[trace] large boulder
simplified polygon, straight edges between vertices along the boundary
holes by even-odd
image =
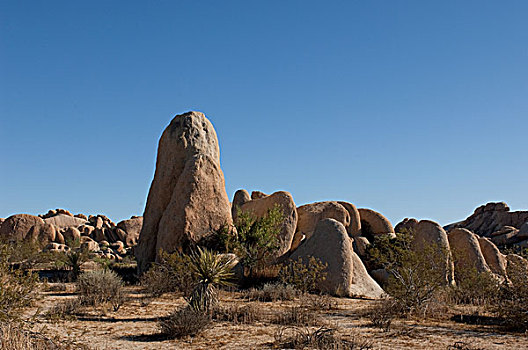
[[[382,234],[387,234],[394,237],[395,233],[394,229],[390,221],[381,214],[373,210],[365,208],[359,208],[358,211],[360,216],[361,224],[361,229],[362,235],[368,238],[371,236]]]
[[[158,251],[162,249],[169,252],[183,249],[188,244],[199,241],[212,235],[223,227],[232,225],[231,207],[226,193],[224,176],[220,166],[220,152],[216,133],[212,125],[201,112],[189,112],[175,117],[164,131],[159,142],[155,174],[148,195],[143,224],[137,247],[135,251],[138,262],[139,273],[144,272],[157,257]]]
[[[15,214],[5,219],[5,220],[0,227],[0,238],[7,239],[15,241],[19,241],[24,240],[33,226],[41,226],[45,224],[44,220],[37,216],[32,215],[28,214]]]
[[[235,218],[241,206],[248,202],[252,200],[248,192],[244,189],[240,189],[235,192],[232,204],[232,217]]]
[[[326,201],[322,202],[318,202],[304,205],[297,208],[298,218],[297,226],[291,248],[292,251],[296,249],[300,244],[303,238],[309,239],[313,233],[319,221],[329,218],[334,219],[343,224],[346,229],[350,224],[350,214],[342,205],[334,201]]]
[[[493,273],[503,277],[503,278],[507,278],[507,270],[506,272],[507,263],[506,256],[501,253],[495,244],[492,243],[488,238],[482,237],[478,237],[479,244],[483,255],[487,264]]]
[[[414,232],[416,226],[419,222],[417,219],[413,218],[405,218],[400,222],[396,225],[394,229],[396,233],[405,233]]]
[[[77,227],[87,223],[87,221],[83,219],[69,215],[61,213],[51,217],[45,218],[44,221],[49,224],[51,224],[58,228],[73,227]]]
[[[526,222],[528,221],[528,211],[517,211],[511,212],[507,204],[503,202],[491,202],[476,208],[473,214],[466,219],[460,222],[448,225],[446,229],[449,230],[453,228],[465,228],[475,233],[480,236],[488,236],[505,226],[511,226],[518,229]]]
[[[278,236],[279,246],[275,258],[278,258],[286,253],[290,250],[296,227],[297,227],[297,210],[293,198],[290,193],[284,191],[280,191],[269,195],[257,198],[245,203],[240,207],[240,211],[250,213],[258,218],[264,217],[273,206],[278,206],[281,210],[283,214],[283,219]],[[236,221],[236,216],[234,218]]]
[[[118,231],[119,240],[123,241],[127,247],[131,247],[136,245],[143,225],[143,217],[137,216],[130,219],[124,220],[117,224],[117,228],[125,232],[125,236],[123,238],[121,232]]]
[[[509,245],[519,242],[520,240],[518,237],[519,229],[511,226],[505,226],[500,229],[490,234],[489,236],[492,242],[498,246]]]
[[[428,252],[430,248],[434,250],[429,252],[432,254],[437,253],[439,254],[438,258],[441,259],[445,273],[446,283],[450,284],[454,283],[454,265],[447,233],[444,230],[438,223],[428,220],[422,220],[413,226],[411,232],[413,236],[411,244],[413,250],[419,252]]]
[[[56,230],[54,226],[50,224],[43,224],[41,225],[35,225],[30,229],[26,238],[30,238],[33,241],[39,243],[37,244],[46,245],[51,242],[54,242],[56,238]]]
[[[469,230],[461,228],[456,228],[448,232],[448,236],[450,248],[455,259],[455,275],[462,269],[468,269],[475,268],[477,272],[481,273],[486,272],[492,272],[487,264],[481,249],[477,236]]]
[[[350,222],[347,228],[347,231],[350,236],[353,237],[359,236],[361,233],[361,220],[359,212],[355,205],[351,203],[342,201],[338,201],[338,203],[344,207],[348,212],[350,217]]]
[[[75,227],[68,227],[63,229],[62,228],[61,232],[66,242],[70,243],[70,244],[78,240],[80,240],[81,234],[79,230]]]
[[[310,238],[305,241],[289,258],[295,260],[302,258],[306,263],[311,256],[318,259],[323,263],[327,264],[326,274],[326,279],[318,282],[318,288],[323,292],[339,296],[374,298],[380,298],[384,293],[380,286],[374,281],[367,272],[361,260],[353,250],[351,239],[342,223],[334,219],[324,219],[319,222]]]

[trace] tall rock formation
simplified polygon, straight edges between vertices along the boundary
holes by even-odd
[[[139,273],[147,270],[151,262],[156,261],[159,250],[170,251],[181,250],[187,244],[198,241],[212,234],[223,226],[232,224],[231,209],[225,188],[224,176],[220,166],[220,154],[217,136],[212,124],[201,112],[189,112],[175,117],[164,131],[159,142],[155,174],[149,192],[137,248],[135,252],[138,262]]]

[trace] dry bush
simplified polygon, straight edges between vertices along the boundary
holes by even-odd
[[[372,342],[364,338],[357,336],[352,336],[352,340],[344,339],[338,334],[336,329],[322,327],[312,331],[308,328],[288,327],[281,327],[275,334],[275,346],[284,349],[319,349],[342,350],[367,350],[373,348]]]
[[[313,326],[317,325],[321,323],[321,319],[318,314],[311,310],[302,306],[292,306],[283,311],[278,312],[272,320],[272,324],[273,323],[281,325],[294,326]]]
[[[478,272],[474,267],[468,268],[463,268],[460,266],[456,272],[456,286],[450,288],[449,292],[450,300],[456,304],[469,304],[479,306],[488,306],[495,303],[500,293],[501,284],[500,281],[489,272]]]
[[[497,301],[494,306],[494,308],[497,313],[503,320],[503,325],[512,330],[520,331],[524,332],[528,330],[528,278],[524,272],[518,269],[511,269],[509,276],[511,284],[507,285],[503,285]]]
[[[66,292],[68,289],[68,285],[64,283],[55,283],[51,284],[47,284],[45,290],[48,292]]]
[[[301,307],[302,306],[311,310],[316,311],[327,311],[334,310],[338,309],[338,303],[335,299],[330,296],[326,294],[317,294],[303,293],[300,298]]]
[[[79,277],[76,283],[80,301],[82,305],[95,306],[103,304],[110,304],[115,312],[116,312],[125,300],[125,297],[123,287],[123,282],[117,274],[109,270],[96,270],[98,271],[83,272]]]
[[[241,306],[237,304],[232,304],[225,306],[216,306],[212,311],[212,318],[216,321],[222,321],[229,322],[237,324],[246,324],[255,322],[260,320],[263,318],[259,309],[255,305],[251,304]]]
[[[483,348],[479,348],[473,347],[467,343],[459,341],[456,342],[452,344],[447,347],[447,350],[484,350]]]
[[[86,346],[70,342],[62,342],[58,340],[48,338],[39,333],[31,332],[24,329],[22,325],[10,322],[0,322],[0,350],[82,350],[88,349]]]
[[[320,281],[324,281],[326,278],[326,274],[325,269],[327,268],[327,264],[321,262],[321,260],[311,256],[306,262],[300,257],[295,261],[291,261],[286,265],[282,266],[279,272],[279,278],[282,283],[292,285],[297,289],[305,293],[308,292],[312,292],[317,290],[317,285]]]
[[[252,288],[244,293],[245,298],[252,300],[256,300],[266,302],[272,302],[282,300],[293,300],[298,294],[297,290],[290,285],[286,285],[282,283],[266,283],[260,289]]]
[[[80,300],[77,298],[73,299],[69,299],[56,304],[45,313],[44,316],[47,320],[54,322],[69,320],[74,320],[76,319],[75,315],[79,313],[80,309],[82,306]]]
[[[159,254],[160,258],[160,262],[153,265],[147,272],[143,274],[140,280],[144,292],[151,297],[158,297],[165,293],[174,292],[181,292],[185,296],[189,296],[193,288],[195,281],[195,277],[192,271],[188,268],[191,262],[189,256],[178,252],[169,254],[161,250]]]
[[[389,331],[393,320],[399,315],[401,315],[401,309],[395,301],[391,299],[383,299],[368,311],[368,317],[374,327],[380,328],[385,331]]]
[[[188,336],[194,337],[209,327],[211,323],[211,318],[207,314],[200,311],[197,311],[190,307],[185,307],[185,308],[175,311],[166,318],[159,321],[159,326],[162,334],[170,338],[180,338]]]

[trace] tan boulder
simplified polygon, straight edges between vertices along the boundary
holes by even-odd
[[[139,273],[144,272],[157,257],[158,251],[162,249],[169,252],[182,249],[190,243],[197,242],[214,234],[223,227],[232,225],[231,207],[226,193],[224,176],[220,166],[220,154],[218,140],[213,126],[201,112],[189,112],[175,117],[163,133],[159,143],[155,174],[148,195],[143,224],[135,252],[138,262]]]
[[[353,248],[356,253],[361,257],[365,257],[367,249],[370,244],[370,243],[366,237],[358,236],[360,237],[354,237],[353,240]]]
[[[413,218],[406,218],[396,225],[394,229],[396,233],[406,233],[413,232],[415,228],[419,221],[417,219]]]
[[[242,189],[240,189],[235,192],[232,204],[232,217],[235,218],[237,214],[237,212],[243,204],[244,204],[252,200],[249,194],[246,190]]]
[[[100,247],[98,243],[89,237],[85,236],[81,236],[81,240],[80,238],[81,243],[80,246],[81,250],[83,250],[91,252],[96,252],[100,251]]]
[[[358,211],[360,216],[361,222],[361,229],[362,235],[368,238],[373,235],[384,234],[388,234],[395,237],[395,232],[393,227],[389,220],[379,213],[373,210],[364,208],[359,208]]]
[[[440,257],[444,265],[443,266],[445,272],[446,284],[450,284],[454,283],[454,269],[453,258],[451,254],[450,246],[448,236],[444,229],[437,223],[429,220],[428,220],[422,220],[413,225],[415,227],[410,231],[413,236],[411,244],[414,251],[419,252],[429,251],[427,249],[433,249],[440,254],[439,259]]]
[[[519,229],[511,226],[503,226],[502,228],[492,233],[490,236],[491,241],[496,245],[502,246],[503,245],[508,245],[516,243],[519,241],[518,235]]]
[[[290,193],[283,191],[279,191],[267,196],[252,200],[243,204],[240,208],[240,212],[248,212],[258,218],[264,217],[270,209],[277,205],[281,208],[283,215],[283,219],[278,237],[279,243],[279,248],[275,256],[276,259],[289,251],[291,247],[293,238],[298,221],[297,216],[297,210],[293,198]],[[236,216],[234,218],[236,221]]]
[[[495,244],[494,244],[487,238],[482,237],[478,237],[479,244],[483,255],[487,264],[492,272],[505,278],[507,278],[507,270],[506,272],[507,263],[506,256],[501,253]]]
[[[78,227],[78,228],[82,236],[91,236],[95,230],[95,227],[90,225],[82,225]]]
[[[492,272],[487,264],[482,252],[477,236],[469,230],[461,228],[456,228],[448,232],[448,236],[450,248],[455,260],[455,275],[459,269],[468,269],[475,268],[477,272],[481,273],[484,272]]]
[[[45,246],[44,251],[47,251],[57,253],[64,253],[70,251],[70,248],[64,244],[54,243],[56,242],[51,242]]]
[[[361,233],[361,220],[359,212],[355,205],[351,203],[342,201],[337,202],[344,207],[348,212],[350,217],[350,223],[347,228],[347,231],[350,236],[353,237],[359,236]]]
[[[310,238],[305,241],[298,249],[294,251],[290,258],[295,261],[299,258],[306,262],[312,256],[327,264],[326,274],[326,279],[319,281],[318,288],[323,292],[339,296],[374,298],[379,298],[385,294],[380,286],[374,281],[367,272],[361,260],[353,250],[351,238],[349,237],[343,224],[333,219],[324,219],[319,222]]]
[[[124,242],[126,247],[131,247],[136,245],[143,225],[143,217],[137,216],[130,219],[124,220],[118,223],[117,227],[125,232],[125,237],[119,239]],[[118,235],[119,237],[119,232]]]
[[[84,214],[80,213],[73,216],[81,219],[82,219],[86,221],[88,221],[88,217]]]
[[[67,242],[65,240],[64,237],[60,231],[56,231],[55,242],[55,243],[64,244]]]
[[[264,198],[268,196],[268,195],[260,191],[253,191],[251,194],[251,198],[252,200]]]
[[[124,243],[121,241],[117,241],[114,243],[110,244],[110,248],[111,248],[117,253],[121,255],[125,255],[126,253],[126,251]]]
[[[80,239],[81,235],[80,231],[75,227],[69,227],[62,229],[61,232],[66,242],[71,242],[69,243],[75,242],[75,241]]]
[[[26,238],[28,238],[35,242],[39,244],[45,245],[56,240],[56,230],[54,226],[50,224],[44,224],[40,225],[35,225],[30,229]]]
[[[44,219],[45,222],[53,225],[57,228],[73,227],[77,227],[86,223],[88,222],[86,220],[62,213],[51,217],[47,218]]]
[[[24,240],[33,226],[41,226],[45,224],[44,220],[37,216],[32,215],[28,214],[16,214],[9,217],[4,221],[0,227],[0,238],[11,240],[18,241]]]
[[[306,241],[310,238],[314,231],[319,221],[329,218],[334,219],[342,223],[346,229],[350,224],[350,214],[342,205],[334,201],[325,201],[323,202],[318,202],[304,205],[297,208],[298,217],[297,226],[291,248],[292,251],[296,249],[300,244],[304,235]]]

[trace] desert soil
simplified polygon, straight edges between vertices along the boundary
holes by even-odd
[[[65,292],[43,292],[39,307],[40,313],[36,317],[35,330],[48,336],[85,345],[90,349],[232,349],[272,349],[277,333],[284,327],[267,321],[246,324],[235,324],[227,322],[215,322],[212,327],[194,338],[178,340],[167,340],[160,336],[157,320],[185,304],[183,298],[170,294],[151,300],[146,300],[137,287],[126,287],[130,298],[117,312],[109,311],[104,314],[99,311],[91,310],[77,317],[76,321],[65,321],[53,322],[45,319],[42,314],[54,305],[69,298],[76,298],[73,285],[69,285]],[[523,334],[501,332],[491,326],[466,324],[450,320],[449,314],[434,320],[398,320],[393,322],[390,330],[386,331],[372,326],[364,312],[375,303],[368,300],[336,298],[337,308],[332,310],[319,312],[323,323],[328,327],[337,327],[341,335],[346,339],[365,339],[376,349],[528,349],[528,337]],[[251,302],[244,300],[239,293],[221,292],[222,305],[254,303],[267,320],[267,316],[293,305],[297,302]],[[29,310],[30,314],[37,310]]]

